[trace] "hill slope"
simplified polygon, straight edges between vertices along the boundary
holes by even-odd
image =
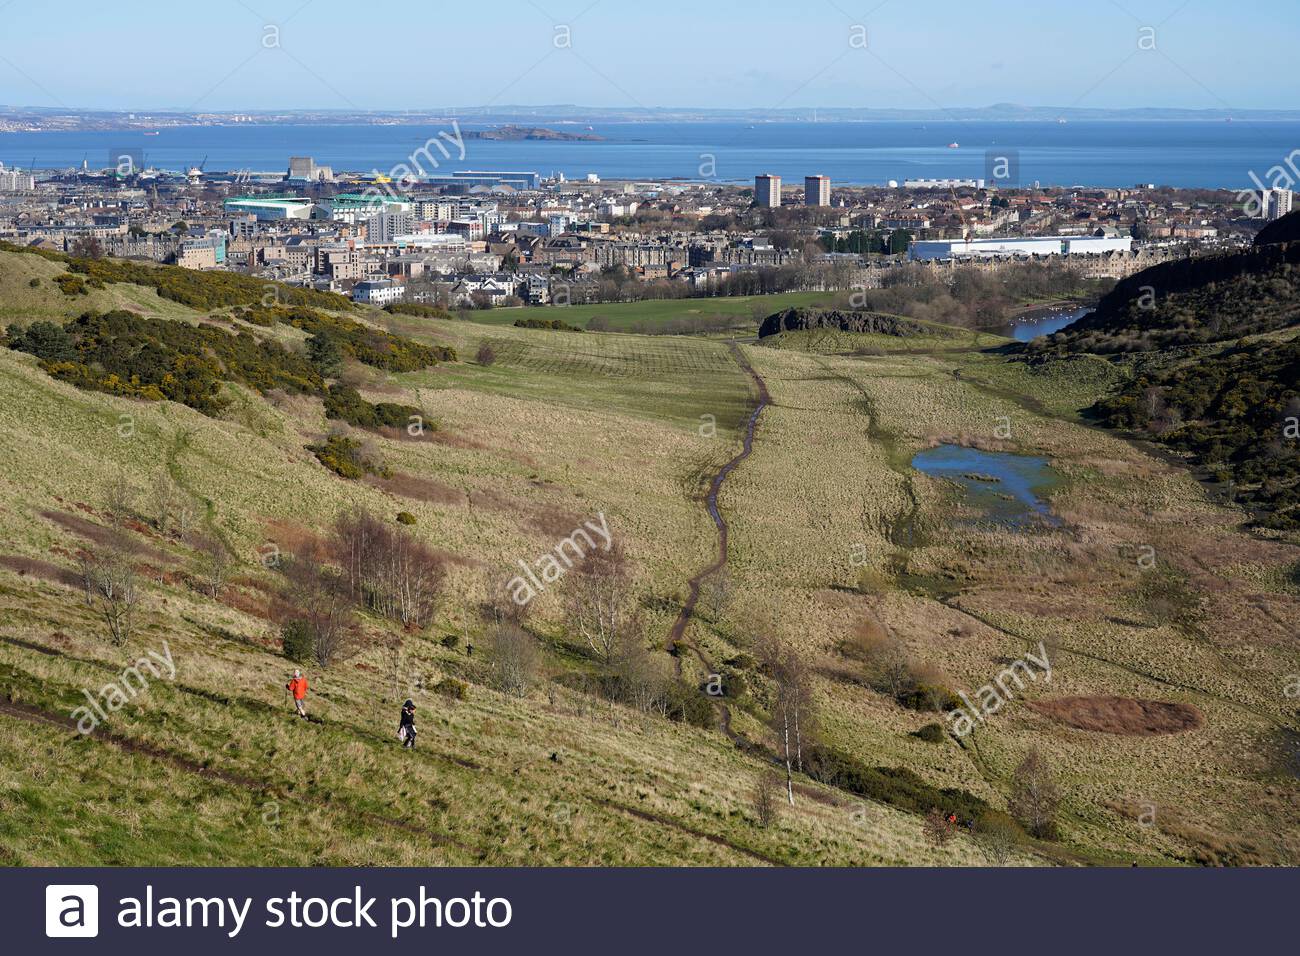
[[[1300,601],[1282,572],[1290,551],[1237,533],[1238,513],[1211,503],[1187,476],[1110,437],[1034,409],[1032,371],[990,353],[948,351],[857,360],[737,346],[771,393],[748,458],[723,483],[718,504],[731,529],[727,583],[706,595],[675,658],[664,649],[691,575],[717,555],[718,535],[701,498],[712,476],[737,453],[756,388],[725,342],[521,329],[357,311],[357,323],[462,358],[491,345],[491,364],[449,360],[391,371],[347,354],[326,381],[370,404],[415,407],[429,427],[419,434],[325,417],[332,394],[272,387],[221,362],[216,407],[90,391],[49,374],[35,354],[0,348],[0,850],[6,863],[463,864],[906,864],[1283,861],[1300,849],[1271,823],[1298,795],[1272,748],[1293,717],[1275,681],[1300,667],[1292,642]],[[434,553],[444,576],[431,621],[404,628],[368,603],[358,614],[357,652],[309,666],[311,723],[291,717],[281,625],[293,567],[330,543],[337,518],[359,507]],[[599,515],[628,557],[641,652],[605,663],[568,615],[575,579],[550,580],[522,623],[539,667],[521,686],[486,605],[499,583]],[[1003,418],[1015,423],[1010,449],[1047,457],[1066,479],[1050,496],[1062,524],[1028,536],[980,523],[949,485],[911,470],[911,454],[939,440],[978,442]],[[796,804],[761,826],[752,793],[773,752],[771,675],[755,659],[768,632],[806,661],[822,751],[795,776]],[[964,829],[943,847],[926,840],[923,817],[930,809],[961,811],[965,823],[1007,811],[1015,769],[1031,746],[1048,754],[1064,794],[1058,843],[1017,835],[999,847]],[[1054,661],[1053,682],[1026,688],[969,741],[952,737],[917,682],[973,691],[1042,641]],[[117,646],[82,589],[80,558],[125,541],[141,590],[131,637]],[[1164,701],[1203,715],[1196,727],[1157,738],[1072,727],[1069,700]],[[279,320],[260,326],[225,306],[202,311],[163,301],[138,315],[243,334],[312,362],[307,330]],[[75,733],[73,714],[150,650],[175,662],[88,736]],[[907,686],[892,690],[856,651],[855,635],[882,627],[907,662]],[[337,476],[309,448],[333,436],[353,439],[383,470],[356,481]],[[393,736],[402,699],[419,702],[420,749],[404,752]],[[660,708],[616,689],[633,678],[680,693]],[[1157,542],[1159,571],[1143,571],[1128,550]],[[134,295],[138,285],[108,281],[92,294]],[[1143,800],[1160,806],[1159,825],[1138,826]],[[187,535],[175,523],[177,499],[192,505]],[[29,257],[0,252],[0,274]],[[214,553],[229,565],[214,586]],[[725,700],[706,694],[721,679]]]

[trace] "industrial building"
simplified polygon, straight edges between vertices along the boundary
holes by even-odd
[[[303,181],[308,182],[331,181],[335,178],[331,167],[318,165],[312,157],[291,157],[286,179],[290,181]]]
[[[825,207],[830,205],[830,181],[829,177],[822,175],[805,176],[805,205],[812,207]]]
[[[945,179],[906,179],[903,183],[904,188],[911,189],[939,189],[972,188],[983,189],[986,185],[986,180],[982,178],[976,179],[967,179],[947,178]]]
[[[931,240],[915,241],[910,244],[908,258],[913,261],[948,260],[974,258],[1054,256],[1061,255],[1093,255],[1111,252],[1130,252],[1134,246],[1132,238],[1056,236],[1052,237],[1004,238],[954,240]]]
[[[541,175],[534,171],[478,171],[468,170],[454,172],[448,176],[430,176],[425,179],[427,183],[464,193],[475,187],[494,189],[505,187],[517,190],[535,190],[540,188]]]
[[[771,208],[780,207],[782,202],[781,195],[782,181],[780,176],[769,174],[761,174],[755,177],[755,204],[760,207]]]

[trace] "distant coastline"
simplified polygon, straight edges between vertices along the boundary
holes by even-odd
[[[1300,109],[1181,109],[1160,107],[1113,109],[996,104],[988,107],[941,109],[814,108],[810,107],[779,109],[619,108],[584,107],[573,105],[466,107],[403,111],[272,110],[252,111],[211,111],[64,109],[32,107],[0,107],[0,132],[79,131],[149,131],[179,127],[272,126],[277,125],[318,126],[425,126],[458,123],[464,126],[498,127],[504,131],[519,131],[502,136],[474,135],[478,139],[525,139],[584,142],[592,137],[555,130],[555,126],[606,123],[708,123],[729,122],[760,123],[955,122],[1207,122],[1300,122]]]

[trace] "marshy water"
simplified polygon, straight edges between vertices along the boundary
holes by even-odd
[[[1061,523],[1052,514],[1049,505],[1040,497],[1058,483],[1059,477],[1043,458],[999,452],[991,452],[950,444],[942,444],[918,453],[912,460],[913,467],[928,475],[953,481],[963,489],[968,504],[984,513],[985,517],[1000,524],[1021,527],[1040,521],[1053,525]]]
[[[998,330],[999,334],[1013,338],[1019,342],[1028,342],[1039,336],[1048,335],[1066,328],[1090,312],[1092,308],[1075,308],[1071,309],[1050,309],[1025,314],[1019,319]]]

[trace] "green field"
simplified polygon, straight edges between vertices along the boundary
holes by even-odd
[[[592,318],[599,316],[608,320],[612,331],[621,331],[637,323],[652,323],[682,318],[698,318],[718,316],[732,316],[751,321],[755,328],[767,315],[785,308],[830,305],[837,295],[832,292],[793,292],[766,296],[745,296],[656,300],[592,305],[546,306],[472,311],[466,314],[473,322],[492,325],[512,325],[521,318],[556,319],[585,329]]]

